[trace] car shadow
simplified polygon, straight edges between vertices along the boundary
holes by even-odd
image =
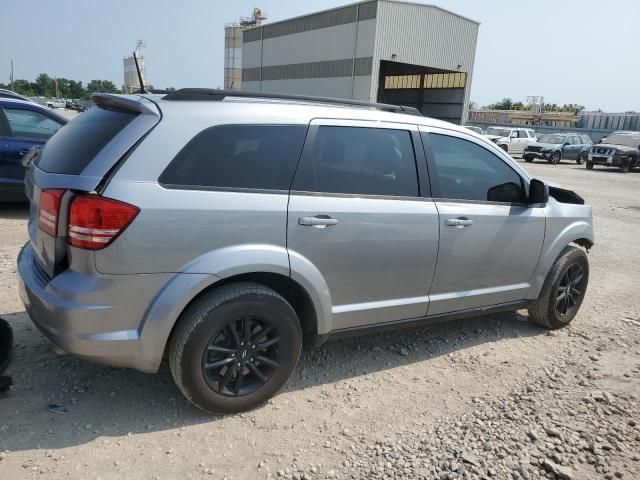
[[[55,354],[48,341],[30,322],[25,311],[2,316],[14,326],[15,340],[13,361],[6,373],[13,376],[14,386],[8,397],[0,400],[0,450],[19,451],[41,448],[56,449],[88,443],[99,437],[115,437],[175,429],[192,425],[216,422],[224,417],[205,414],[188,403],[174,384],[167,363],[163,364],[158,374],[150,375],[128,369],[103,366],[80,360],[68,355],[62,356]],[[544,334],[544,330],[528,321],[524,316],[509,312],[433,325],[413,327],[333,341],[315,349],[304,348],[298,366],[283,389],[284,393],[291,392],[428,360],[483,344],[497,342],[506,338],[529,337]],[[58,404],[69,413],[54,413],[47,410],[49,404]],[[273,408],[268,404],[260,408]]]
[[[5,219],[27,219],[29,216],[29,204],[26,200],[23,202],[0,202],[0,218]]]

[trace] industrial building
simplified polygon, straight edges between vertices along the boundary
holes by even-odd
[[[123,93],[128,94],[140,91],[141,87],[135,60],[133,55],[125,57],[123,60],[124,74],[124,82],[122,88]],[[142,47],[146,46],[142,40],[138,40],[134,52],[137,59],[140,70],[143,83],[146,84],[144,56],[141,52]]]
[[[254,8],[251,17],[242,17],[239,22],[228,24],[225,27],[224,73],[224,88],[230,90],[241,90],[243,31],[249,28],[259,26],[266,17],[259,8]]]
[[[362,2],[244,30],[242,46],[242,90],[259,92],[313,95],[406,105],[418,108],[424,115],[456,123],[465,123],[467,114],[479,23],[436,6],[389,0],[375,0]]]

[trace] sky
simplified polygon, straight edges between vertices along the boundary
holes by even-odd
[[[93,79],[109,79],[119,87],[123,84],[123,57],[131,54],[139,37],[148,45],[144,50],[148,82],[157,88],[180,87],[223,87],[224,25],[251,14],[253,7],[259,7],[274,21],[351,3],[345,0],[0,0],[0,82],[9,83],[10,58],[14,59],[15,78],[33,81],[39,73],[87,82]],[[433,0],[419,3],[431,3],[481,22],[470,99],[482,106],[506,97],[522,101],[529,95],[543,95],[547,103],[577,103],[587,108],[615,112],[631,110],[640,111],[640,0]]]

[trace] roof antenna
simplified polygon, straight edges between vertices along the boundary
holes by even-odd
[[[136,48],[136,49],[133,53],[133,58],[136,66],[137,74],[139,80],[140,86],[140,92],[138,93],[143,93],[141,94],[147,93],[145,89],[145,88],[142,75],[138,61],[137,54],[138,48]]]

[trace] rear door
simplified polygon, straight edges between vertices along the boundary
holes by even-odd
[[[542,247],[545,230],[544,210],[524,204],[526,179],[514,166],[469,135],[442,129],[420,127],[427,156],[432,191],[439,214],[440,244],[437,265],[430,293],[429,316],[519,301],[525,299]]]
[[[573,135],[570,135],[566,137],[563,148],[563,159],[576,159],[578,154],[579,145],[579,141],[577,136]]]
[[[31,203],[31,212],[29,222],[29,234],[40,265],[48,275],[53,276],[67,253],[65,221],[68,204],[75,191],[90,192],[99,190],[100,184],[114,166],[136,143],[146,133],[160,120],[160,113],[154,103],[142,97],[121,97],[110,95],[96,97],[98,105],[83,113],[56,133],[30,165],[25,177],[26,191]],[[40,209],[41,194],[45,189],[53,192],[47,196],[49,202],[55,197],[55,206],[60,215],[52,219],[59,225],[55,236],[39,227],[39,216],[45,216],[44,222],[52,216]]]
[[[288,213],[288,246],[292,270],[317,269],[325,280],[332,303],[333,329],[340,329],[425,316],[428,303],[428,293],[435,266],[438,244],[438,214],[429,193],[424,157],[415,125],[362,121],[316,120],[311,123],[307,139],[291,190]]]

